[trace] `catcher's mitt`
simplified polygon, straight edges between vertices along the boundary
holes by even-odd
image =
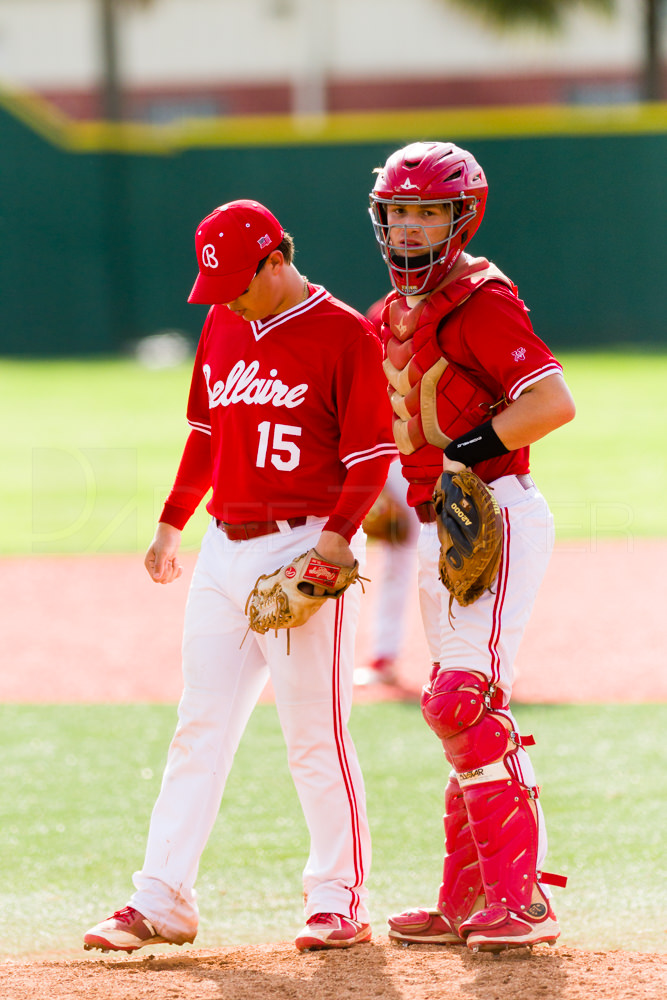
[[[502,517],[498,503],[482,480],[469,469],[453,474],[444,472],[433,495],[433,500],[437,516],[437,529],[441,545],[439,568],[441,581],[450,593],[450,614],[453,599],[463,606],[471,604],[493,585],[498,572],[502,550]]]
[[[361,580],[358,571],[358,560],[350,568],[324,560],[313,547],[270,575],[261,575],[248,597],[245,609],[249,622],[249,629],[261,634],[271,630],[287,629],[287,650],[289,654],[289,629],[302,625],[318,610],[327,599],[337,599],[351,584]],[[323,593],[315,595],[314,588],[322,589]]]
[[[401,507],[387,491],[383,489],[363,521],[362,526],[366,534],[372,538],[394,544],[399,544],[407,540],[409,533],[408,513]]]

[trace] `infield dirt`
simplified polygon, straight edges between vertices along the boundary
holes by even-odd
[[[154,585],[143,568],[143,555],[39,556],[3,559],[0,577],[0,606],[6,610],[2,636],[3,654],[13,669],[0,672],[0,699],[4,702],[177,702],[180,695],[180,644],[186,593],[197,554],[184,553],[184,577],[169,586]],[[667,563],[667,539],[627,539],[606,543],[574,540],[556,547],[519,652],[514,703],[602,703],[667,701],[663,605],[657,596],[664,591],[663,568]],[[407,630],[399,668],[400,686],[355,689],[356,700],[417,697],[429,672],[429,657],[419,618],[415,579],[406,581]],[[370,577],[363,600],[356,661],[362,666],[370,655],[372,622],[380,581],[381,550],[371,544],[365,576]]]
[[[667,989],[667,955],[539,947],[492,956],[471,954],[462,948],[396,945],[380,932],[370,944],[339,952],[296,953],[292,942],[205,950],[156,948],[132,956],[91,954],[26,956],[0,961],[0,996],[12,1000],[235,1000],[376,1000],[662,1000]],[[196,556],[185,554],[185,577],[170,587],[153,586],[143,569],[141,556],[105,556],[5,558],[0,579],[0,604],[11,611],[4,622],[3,653],[13,669],[0,675],[0,698],[6,702],[177,701],[180,692],[179,651],[185,596]],[[516,702],[667,702],[663,612],[659,601],[646,602],[645,593],[661,593],[663,567],[667,562],[667,540],[627,540],[607,544],[571,543],[556,549],[518,658]],[[405,652],[400,661],[400,686],[356,689],[356,699],[417,698],[429,665],[414,596],[409,607]],[[357,651],[359,665],[370,656],[371,621],[377,594],[380,552],[371,546],[367,574],[376,580],[367,589]],[[112,692],[106,682],[111,669],[115,678]],[[641,621],[641,639],[630,626]],[[642,587],[628,587],[628,580],[642,580]]]
[[[370,944],[338,952],[297,953],[291,943],[168,954],[155,949],[155,953],[76,960],[53,957],[4,964],[0,969],[0,994],[12,1000],[56,1000],[85,997],[89,1000],[285,1000],[344,1000],[507,1000],[662,1000],[667,986],[667,966],[663,956],[625,952],[586,952],[568,948],[536,947],[532,953],[524,949],[505,953],[498,957],[470,954],[466,949],[419,945],[403,947],[380,935]]]

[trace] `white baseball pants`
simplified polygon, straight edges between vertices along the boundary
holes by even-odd
[[[410,603],[409,599],[415,582],[417,541],[419,534],[419,523],[413,509],[408,506],[406,496],[408,484],[402,475],[400,461],[396,460],[390,465],[385,488],[396,502],[404,508],[409,527],[408,537],[402,543],[378,542],[381,549],[381,562],[376,610],[372,633],[372,659],[396,660],[401,651]]]
[[[462,608],[455,601],[452,606],[453,620],[449,621],[449,594],[440,581],[438,569],[440,546],[435,523],[422,525],[418,546],[420,607],[431,658],[443,669],[475,671],[503,690],[506,703],[510,701],[514,672],[514,662],[553,548],[554,540],[553,518],[544,497],[534,485],[526,488],[516,476],[504,476],[490,484],[503,514],[504,551],[497,580],[491,592],[487,592],[472,604]],[[535,773],[527,752],[520,747],[515,758],[519,778],[528,788],[536,785]],[[537,800],[539,840],[538,867],[542,865],[547,849],[546,829],[540,804]],[[504,713],[516,725],[511,712],[507,709]],[[543,886],[545,893],[550,896],[549,887]]]
[[[311,848],[303,875],[306,918],[317,912],[334,912],[368,922],[366,879],[370,866],[371,852],[362,775],[347,724],[351,710],[355,631],[359,615],[361,587],[353,584],[340,599],[327,601],[306,624],[290,632],[291,653],[287,656],[285,631],[261,636],[247,630],[245,602],[259,575],[271,572],[315,545],[327,519],[310,517],[306,525],[256,539],[232,542],[212,521],[202,543],[188,598],[183,639],[183,692],[178,711],[178,725],[170,749],[159,796],[153,810],[143,868],[133,876],[136,890],[129,903],[151,920],[161,935],[176,943],[194,939],[198,924],[195,884],[200,858],[218,813],[233,759],[248,721],[269,676],[272,682],[278,714],[288,751],[288,763],[310,834]],[[359,531],[350,544],[363,569],[366,536]]]

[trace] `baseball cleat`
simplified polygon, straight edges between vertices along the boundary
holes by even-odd
[[[89,930],[84,937],[84,950],[90,950],[96,948],[104,952],[115,951],[131,952],[145,946],[163,943],[172,943],[158,934],[155,928],[146,917],[130,906],[126,906]]]
[[[461,924],[460,930],[469,949],[474,952],[497,952],[513,948],[528,947],[541,943],[554,944],[560,934],[560,929],[550,904],[533,904],[527,912],[520,914],[499,903],[495,903],[476,913]],[[530,911],[542,909],[543,913],[536,912],[533,920]]]
[[[414,908],[398,914],[392,915],[387,918],[390,929],[388,935],[391,939],[408,943],[421,943],[461,945],[465,943],[461,936],[454,930],[445,916],[438,909]]]
[[[370,941],[372,932],[369,924],[364,924],[339,914],[333,913],[318,913],[308,918],[306,925],[295,940],[296,948],[300,951],[334,948],[346,948],[356,944]]]
[[[393,659],[384,657],[376,658],[368,667],[359,667],[354,670],[353,679],[354,686],[371,686],[380,684],[393,685],[397,683],[397,672],[395,663]]]

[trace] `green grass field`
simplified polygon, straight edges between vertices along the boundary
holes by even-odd
[[[141,865],[149,816],[157,792],[176,710],[168,706],[5,706],[0,706],[3,751],[0,772],[0,863],[5,877],[0,895],[0,955],[78,948],[85,928],[128,900],[131,873]],[[144,552],[173,478],[187,431],[184,415],[190,366],[153,372],[130,360],[35,362],[1,361],[0,368],[2,503],[0,554]],[[659,750],[664,740],[664,705],[606,706],[518,706],[521,727],[539,739],[533,752],[551,833],[547,869],[569,875],[568,890],[555,890],[564,943],[585,948],[664,951],[667,919],[662,841],[667,824],[666,781]],[[578,407],[577,420],[533,447],[533,470],[555,513],[559,539],[596,535],[596,540],[665,535],[664,503],[667,487],[665,448],[667,355],[574,354],[562,358]],[[284,748],[273,706],[258,706],[232,772],[221,816],[203,858],[199,882],[202,923],[198,946],[290,939],[301,922],[301,872],[307,849],[306,832],[286,766]],[[433,902],[441,874],[444,758],[414,704],[355,705],[352,724],[366,778],[374,847],[371,908],[377,932],[385,933],[385,914],[403,906]],[[184,532],[184,548],[196,548],[207,520],[202,508]]]
[[[130,360],[26,362],[1,360],[0,365],[0,421],[5,429],[0,446],[3,516],[0,520],[0,554],[143,552],[147,548],[165,496],[171,486],[187,431],[185,416],[190,366],[154,371]],[[596,540],[663,535],[667,469],[663,435],[667,420],[667,355],[615,354],[567,354],[562,360],[578,406],[577,420],[533,446],[533,471],[554,512],[559,538],[596,536]],[[196,548],[207,520],[203,506],[184,531],[184,548]]]
[[[132,872],[141,866],[149,816],[157,791],[176,712],[171,706],[5,706],[0,709],[4,762],[0,774],[0,864],[4,874],[0,911],[0,954],[79,949],[82,932],[128,900]],[[555,890],[557,911],[563,927],[562,943],[581,948],[660,952],[665,949],[664,831],[667,826],[667,782],[658,751],[664,732],[664,709],[658,705],[632,706],[518,706],[517,715],[523,731],[534,733],[538,741],[532,753],[549,822],[550,850],[546,868],[569,876],[568,888]],[[202,921],[197,947],[291,939],[301,923],[301,872],[307,853],[307,834],[285,761],[285,752],[274,706],[260,704],[252,718],[229,781],[221,814],[203,857],[198,885]],[[386,934],[385,914],[405,906],[434,902],[441,875],[443,835],[441,817],[446,768],[440,748],[414,704],[388,703],[354,707],[352,727],[365,775],[374,846],[371,911],[376,933]]]

